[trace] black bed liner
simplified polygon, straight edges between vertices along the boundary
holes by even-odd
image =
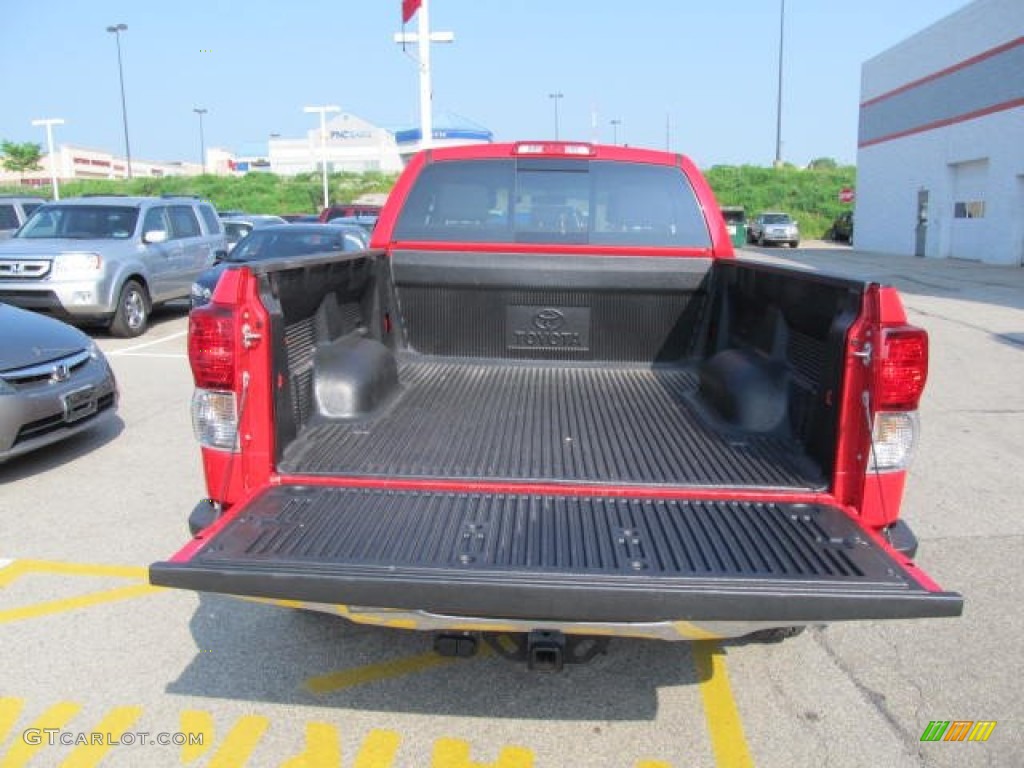
[[[746,502],[413,491],[297,486],[279,486],[263,491],[186,562],[158,562],[151,567],[152,584],[205,591],[324,603],[421,610],[450,615],[541,620],[640,622],[678,620],[802,622],[959,615],[963,603],[959,595],[928,591],[841,511],[828,506]]]
[[[400,363],[401,390],[393,402],[368,418],[311,422],[287,448],[278,468],[284,473],[325,476],[364,475],[398,478],[444,478],[719,487],[822,489],[826,482],[795,440],[745,432],[715,422],[696,401],[697,377],[691,368],[621,364],[595,366],[537,362],[460,360],[408,357]]]

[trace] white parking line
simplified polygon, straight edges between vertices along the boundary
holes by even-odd
[[[144,352],[140,353],[126,353],[119,355],[120,357],[141,358],[162,358],[187,359],[188,355],[185,353],[149,353]]]
[[[188,332],[186,329],[177,333],[171,334],[140,344],[109,352],[108,356],[124,355],[133,351],[146,348],[167,341],[185,336]]]

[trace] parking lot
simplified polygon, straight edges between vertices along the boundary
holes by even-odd
[[[191,435],[185,306],[161,310],[145,337],[125,340],[94,334],[116,371],[122,395],[118,421],[0,468],[0,766],[355,766],[359,768],[607,766],[654,768],[693,766],[1004,766],[1024,764],[1022,630],[1024,445],[1024,269],[860,254],[845,247],[810,243],[800,250],[752,249],[749,257],[794,260],[812,268],[878,277],[901,288],[910,320],[931,333],[931,374],[922,408],[923,442],[912,471],[903,513],[921,540],[920,563],[942,586],[965,593],[966,609],[962,619],[817,627],[784,643],[614,641],[607,655],[558,675],[537,674],[488,653],[457,661],[433,655],[430,635],[368,627],[283,606],[152,588],[145,569],[186,542],[186,515],[204,492],[199,452]],[[933,721],[996,721],[986,742],[921,742],[923,731]]]

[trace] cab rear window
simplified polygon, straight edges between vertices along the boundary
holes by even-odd
[[[550,243],[699,248],[710,247],[710,234],[695,194],[684,172],[679,168],[649,164],[557,159],[443,161],[424,167],[411,191],[396,226],[395,239],[440,242]]]

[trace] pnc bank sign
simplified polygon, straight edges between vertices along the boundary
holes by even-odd
[[[367,139],[372,138],[372,132],[369,130],[332,130],[329,135],[330,140],[338,140]]]

